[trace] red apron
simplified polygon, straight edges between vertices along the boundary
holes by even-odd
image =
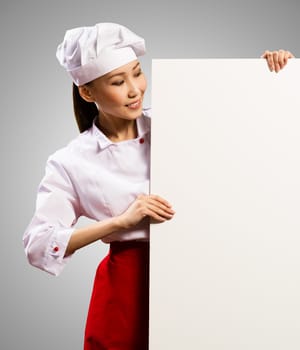
[[[115,242],[111,243],[109,253],[99,265],[96,274],[88,313],[85,333],[84,350],[148,350],[149,301],[149,242],[128,241],[130,242]]]

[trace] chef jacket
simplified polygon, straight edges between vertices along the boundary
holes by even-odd
[[[23,241],[26,254],[30,264],[54,275],[60,274],[71,255],[64,257],[70,237],[75,229],[75,225],[79,217],[82,216],[99,221],[119,215],[124,212],[139,194],[149,194],[150,158],[150,109],[144,109],[141,117],[137,118],[137,138],[114,143],[105,136],[94,123],[91,128],[79,135],[65,147],[57,151],[48,158],[46,165],[45,175],[40,184],[38,189],[35,213],[23,236]],[[149,240],[149,226],[145,220],[133,229],[112,233],[101,240],[106,243],[114,241],[139,240]]]

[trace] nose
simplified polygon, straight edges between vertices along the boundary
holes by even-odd
[[[137,84],[131,81],[128,84],[128,96],[129,98],[133,98],[137,96],[139,93],[139,88]]]

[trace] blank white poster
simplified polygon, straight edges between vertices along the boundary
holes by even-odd
[[[151,224],[150,283],[150,350],[300,350],[300,103],[299,92],[300,62],[293,58],[280,74],[270,73],[264,59],[181,59],[176,60],[153,60],[152,73],[152,107],[151,193],[160,195],[171,202],[176,213],[173,219],[162,224]]]

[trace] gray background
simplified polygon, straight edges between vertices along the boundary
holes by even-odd
[[[150,79],[151,58],[195,58],[234,57],[238,58],[257,57],[266,49],[287,48],[299,57],[300,47],[298,36],[300,29],[299,14],[300,4],[297,0],[275,1],[216,1],[212,0],[202,1],[191,0],[179,1],[80,1],[76,0],[64,1],[27,1],[5,0],[0,3],[1,103],[1,159],[2,215],[1,270],[1,322],[0,347],[5,350],[26,349],[36,350],[61,349],[81,349],[85,319],[95,268],[107,249],[102,243],[96,243],[78,252],[60,276],[55,278],[30,266],[25,259],[22,243],[22,235],[33,214],[37,187],[44,172],[44,167],[47,157],[57,149],[63,146],[79,133],[72,115],[71,90],[71,81],[55,59],[56,46],[62,41],[65,30],[76,26],[89,25],[104,21],[117,22],[127,26],[146,39],[148,54],[142,61],[146,73]],[[145,100],[148,106],[151,102],[149,90]]]

